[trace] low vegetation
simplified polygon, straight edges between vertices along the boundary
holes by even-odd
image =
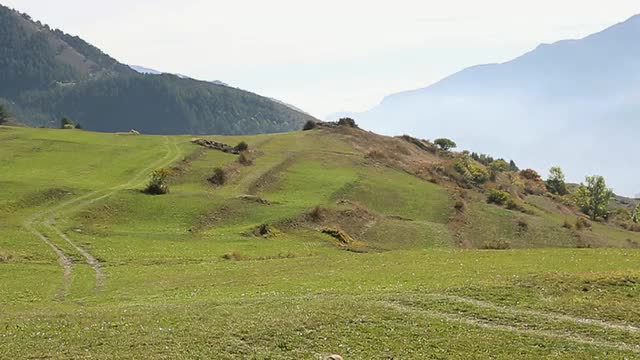
[[[502,205],[506,205],[509,200],[513,200],[510,194],[506,192],[494,189],[492,189],[487,192],[487,202],[491,204],[494,204],[502,206]]]
[[[156,170],[151,174],[151,178],[148,184],[144,190],[145,193],[152,195],[161,195],[169,193],[169,186],[167,182],[168,177],[171,175],[171,170],[164,168]]]
[[[0,358],[45,358],[55,354],[69,358],[322,358],[339,353],[344,359],[416,358],[481,358],[487,354],[499,359],[637,358],[638,333],[629,326],[640,323],[637,306],[640,271],[640,234],[622,227],[633,224],[633,205],[620,210],[615,202],[594,222],[576,206],[573,186],[565,197],[547,192],[548,180],[525,178],[497,158],[485,164],[464,153],[435,151],[435,145],[425,141],[382,137],[355,129],[324,127],[322,132],[300,132],[254,137],[206,137],[221,144],[251,143],[249,153],[258,157],[253,166],[239,166],[240,155],[193,144],[188,137],[136,136],[2,126],[0,130],[2,189],[0,193]],[[147,196],[138,190],[145,187],[151,169],[177,169],[161,183],[171,186],[170,196]],[[483,169],[487,179],[478,183],[464,180],[469,168]],[[524,186],[528,180],[543,185],[543,195],[528,194]],[[225,173],[225,186],[211,187],[207,180],[217,173]],[[372,161],[366,156],[373,148],[387,155]],[[494,188],[499,205],[487,204]],[[462,174],[453,164],[465,158]]]
[[[226,184],[227,180],[227,174],[225,170],[222,168],[218,167],[213,170],[213,175],[208,178],[208,181],[213,184],[217,186],[222,186]]]
[[[484,166],[474,161],[467,155],[463,155],[456,160],[454,164],[455,169],[469,182],[474,184],[479,185],[483,184],[488,181],[490,177],[489,173]]]

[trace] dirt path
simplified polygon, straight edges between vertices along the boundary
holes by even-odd
[[[543,318],[549,320],[555,321],[572,322],[578,324],[594,326],[599,327],[604,329],[617,330],[636,334],[640,334],[640,328],[627,324],[617,324],[604,321],[586,318],[581,318],[563,314],[533,310],[523,309],[501,306],[479,300],[450,295],[438,294],[430,294],[429,297],[438,300],[443,300],[471,305],[480,308],[492,310],[501,313],[511,315],[522,315]]]
[[[68,292],[72,278],[73,263],[71,259],[57,246],[50,239],[35,228],[37,224],[43,225],[81,254],[84,258],[86,263],[91,266],[95,273],[96,289],[101,290],[106,280],[106,275],[99,260],[88,251],[75,243],[62,231],[55,225],[56,219],[67,213],[72,212],[107,198],[119,191],[131,187],[137,187],[143,185],[149,172],[156,168],[165,167],[178,160],[181,154],[175,140],[166,139],[167,154],[161,159],[155,162],[138,172],[126,183],[107,189],[97,190],[59,204],[48,209],[43,210],[29,217],[23,224],[26,229],[52,248],[58,257],[58,262],[63,268],[63,283],[58,293],[58,298],[63,300]]]
[[[395,302],[383,302],[382,305],[401,312],[416,314],[422,314],[430,317],[442,319],[451,322],[456,322],[489,330],[509,332],[530,336],[543,337],[572,342],[585,345],[610,348],[621,351],[629,352],[640,353],[640,346],[617,341],[615,342],[597,340],[581,336],[565,334],[547,330],[528,329],[520,328],[514,326],[498,324],[493,324],[485,320],[472,317],[413,307]]]
[[[27,230],[33,234],[52,249],[56,255],[58,263],[63,269],[63,277],[62,282],[57,291],[56,300],[63,302],[70,286],[72,278],[72,262],[70,258],[66,256],[67,255],[43,234],[34,228],[32,223],[26,220],[23,225]]]

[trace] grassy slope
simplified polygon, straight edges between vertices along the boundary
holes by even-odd
[[[640,252],[632,249],[543,249],[575,246],[575,236],[561,228],[565,216],[533,198],[538,215],[526,215],[471,201],[462,235],[478,244],[497,235],[507,237],[516,248],[543,248],[502,251],[462,251],[453,249],[449,223],[454,211],[446,189],[366,159],[345,137],[321,131],[264,136],[216,138],[232,144],[245,139],[254,149],[254,166],[237,166],[233,155],[197,149],[186,136],[170,138],[0,127],[0,256],[0,308],[0,357],[112,358],[117,357],[317,358],[336,352],[348,358],[594,358],[638,357],[640,332],[617,324],[640,325],[640,312],[636,305],[640,292]],[[53,220],[67,236],[99,260],[108,276],[104,286],[96,288],[94,271],[74,248],[39,223],[38,227],[74,260],[73,276],[62,302],[59,298],[62,271],[52,250],[22,227],[24,220],[56,204],[122,184],[126,185],[104,198],[87,205],[62,209]],[[373,250],[394,250],[362,254],[340,250],[333,239],[314,230],[314,225],[295,220],[319,205],[338,223]],[[190,160],[178,163],[170,195],[154,197],[140,193],[139,171],[163,157]],[[599,224],[591,231],[620,245],[633,234]],[[205,181],[215,166],[226,167],[232,175],[227,186],[215,188]],[[258,224],[275,224],[277,237],[260,238],[249,234]],[[257,194],[273,203],[266,205],[238,198],[242,194]],[[530,230],[519,236],[516,222],[524,217]],[[239,253],[246,261],[226,261],[221,255]]]

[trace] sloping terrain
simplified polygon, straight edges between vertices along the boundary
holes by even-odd
[[[0,5],[0,103],[7,106],[20,122],[36,126],[59,127],[61,118],[69,117],[86,129],[108,132],[136,130],[152,134],[205,134],[209,133],[232,134],[269,133],[296,130],[313,117],[280,102],[232,87],[166,74],[141,74],[121,63],[79,38],[35,21],[28,16]]]
[[[526,195],[518,187],[517,173],[501,173],[483,186],[470,185],[448,169],[462,155],[429,150],[431,144],[410,138],[387,138],[347,126],[273,135],[206,138],[233,145],[246,141],[250,149],[242,157],[193,144],[190,137],[138,136],[130,134],[101,134],[81,131],[0,127],[0,309],[0,357],[107,358],[120,357],[317,359],[336,352],[347,358],[561,358],[572,359],[637,357],[640,352],[640,313],[636,304],[640,293],[640,234],[603,222],[592,223],[590,229],[565,228],[582,216],[549,195]],[[154,196],[142,192],[151,169],[170,167],[169,194]],[[485,190],[510,185],[518,206],[515,211],[486,203]],[[209,181],[216,168],[224,168],[226,183],[216,186]]]
[[[580,181],[588,174],[598,173],[608,178],[617,192],[631,196],[637,194],[640,188],[638,167],[629,167],[628,154],[637,153],[636,134],[640,133],[640,101],[640,64],[640,14],[582,39],[561,41],[543,45],[506,63],[472,66],[424,88],[389,95],[379,105],[364,113],[349,114],[366,127],[380,133],[398,135],[407,132],[420,136],[453,137],[463,148],[488,153],[505,154],[542,172],[555,164],[562,166],[573,181]],[[605,148],[596,144],[616,144]]]

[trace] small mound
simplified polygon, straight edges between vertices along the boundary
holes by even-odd
[[[329,235],[338,240],[341,244],[346,245],[350,245],[354,243],[355,241],[350,235],[343,231],[339,229],[333,228],[323,228],[322,233]]]

